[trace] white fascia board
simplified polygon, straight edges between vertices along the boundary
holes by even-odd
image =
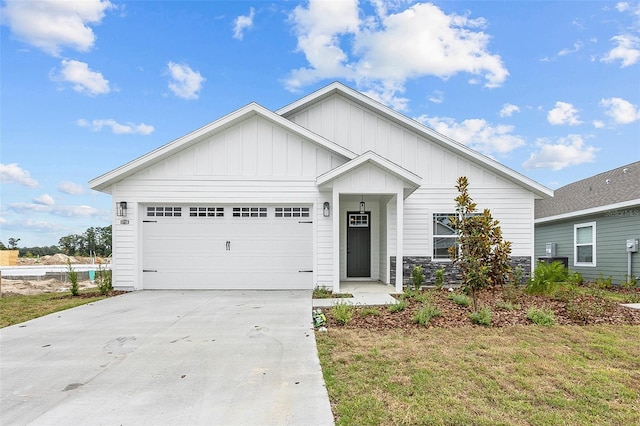
[[[355,153],[308,130],[278,115],[255,103],[251,103],[221,118],[160,147],[90,181],[89,188],[107,193],[107,188],[113,184],[143,169],[172,155],[178,151],[186,148],[212,135],[228,128],[255,115],[258,115],[275,123],[329,150],[350,160],[356,157]]]
[[[331,170],[317,177],[316,182],[316,186],[322,186],[343,175],[353,170],[363,164],[369,162],[397,176],[413,187],[417,188],[421,186],[422,179],[413,173],[371,151],[368,151],[358,157]]]
[[[542,224],[557,221],[600,213],[634,206],[640,206],[640,199],[635,199],[622,202],[581,210],[537,219],[533,220],[535,224]]]
[[[422,135],[427,139],[481,166],[489,169],[508,180],[513,182],[525,188],[535,194],[537,198],[548,198],[554,195],[552,190],[490,158],[446,136],[441,134],[369,97],[338,82],[334,82],[276,111],[278,115],[286,116],[310,105],[334,93],[339,93],[357,103],[377,111],[390,120],[410,130]]]

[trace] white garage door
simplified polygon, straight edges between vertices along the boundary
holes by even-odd
[[[143,230],[143,289],[313,289],[312,222],[310,216],[310,207],[302,206],[177,206],[156,205],[144,207]]]

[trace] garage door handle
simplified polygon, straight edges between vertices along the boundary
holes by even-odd
[[[305,272],[313,272],[313,270],[299,270],[298,272],[300,273]]]
[[[158,272],[157,270],[149,269],[143,269],[143,272]]]
[[[229,251],[230,251],[230,246],[231,242],[230,241],[226,241],[226,250]]]

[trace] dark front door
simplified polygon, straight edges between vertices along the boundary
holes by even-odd
[[[370,265],[371,253],[370,213],[369,211],[362,214],[358,212],[347,212],[347,277],[371,277]]]

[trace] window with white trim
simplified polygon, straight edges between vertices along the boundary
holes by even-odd
[[[306,217],[310,217],[310,211],[309,207],[275,207],[275,218]]]
[[[189,207],[189,217],[224,217],[224,207]]]
[[[457,213],[433,213],[433,260],[448,260],[450,259],[448,251],[449,248],[455,245],[457,237],[457,233],[453,227],[452,227],[450,218],[455,217]]]
[[[354,213],[349,213],[348,222],[348,226],[351,227],[365,227],[365,228],[369,226],[369,215],[365,213],[366,214]]]
[[[182,217],[182,207],[152,206],[147,206],[147,217]]]
[[[241,217],[246,218],[253,217],[251,218],[261,217],[259,218],[267,217],[267,207],[234,207],[232,212],[233,217]]]
[[[576,224],[574,226],[574,266],[596,266],[596,222],[588,222],[590,223]]]

